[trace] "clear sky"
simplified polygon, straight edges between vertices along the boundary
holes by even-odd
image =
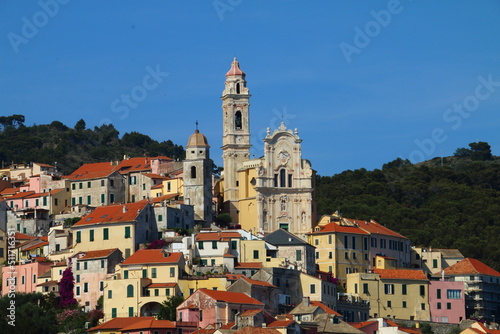
[[[22,114],[26,116],[26,125],[51,123],[55,119],[71,127],[82,117],[90,128],[111,122],[121,134],[137,131],[160,141],[169,139],[184,146],[198,119],[200,131],[206,135],[212,148],[211,155],[216,164],[221,165],[221,91],[233,56],[238,58],[252,96],[250,110],[253,155],[262,156],[262,140],[267,127],[277,128],[283,118],[288,128],[297,128],[303,141],[302,154],[321,175],[332,175],[348,169],[375,169],[399,157],[416,162],[443,155],[452,155],[456,148],[478,140],[490,143],[494,155],[500,155],[500,1],[292,1],[220,0],[186,1],[81,1],[73,0],[0,1],[0,115]]]

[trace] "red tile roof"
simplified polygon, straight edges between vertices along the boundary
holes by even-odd
[[[128,326],[121,328],[122,333],[123,332],[134,331],[144,329],[169,329],[176,328],[176,326],[174,322],[168,320],[146,319],[147,320],[142,320],[134,323]]]
[[[228,280],[236,280],[240,278],[241,277],[246,277],[245,275],[239,274],[227,274],[224,276],[226,276]]]
[[[250,327],[245,327],[245,328],[237,330],[234,334],[280,334],[282,333],[273,328]]]
[[[373,269],[373,272],[379,275],[381,279],[395,279],[416,280],[427,280],[428,278],[422,270],[400,269]]]
[[[16,232],[14,236],[15,239],[18,240],[32,240],[37,238],[34,236],[32,236],[18,232]]]
[[[258,315],[256,314],[263,312],[263,309],[256,309],[252,310],[247,310],[240,314],[240,317],[245,317]]]
[[[39,248],[44,246],[49,245],[49,242],[41,242],[39,243],[24,249],[20,249],[23,251],[28,251]]]
[[[196,236],[196,241],[226,241],[232,239],[238,238],[241,239],[242,237],[240,233],[236,232],[207,232],[205,233],[198,233]]]
[[[116,329],[118,330],[125,327],[144,320],[153,320],[156,318],[152,317],[117,317],[101,324],[88,330],[88,332],[102,330],[112,330]]]
[[[267,282],[251,279],[244,276],[240,279],[242,279],[249,283],[253,285],[257,285],[262,286],[271,287],[278,288],[272,284],[271,284]]]
[[[235,269],[243,269],[247,268],[252,269],[258,269],[263,268],[263,264],[260,262],[239,262],[235,267]]]
[[[5,196],[6,195],[15,194],[17,192],[17,188],[7,188],[3,189],[0,193],[0,194]]]
[[[378,322],[376,321],[366,321],[364,322],[359,322],[355,323],[353,322],[349,322],[349,326],[350,325],[358,329],[365,327],[370,325],[377,324],[377,329],[378,327]]]
[[[319,231],[315,231],[310,234],[312,234],[329,233],[327,232],[334,233],[341,233],[360,234],[368,234],[370,233],[366,232],[358,227],[350,226],[344,226],[340,225],[335,222],[331,222],[326,225],[321,229]]]
[[[497,271],[483,263],[478,260],[470,258],[466,258],[461,261],[443,270],[446,275],[460,275],[479,274],[483,274],[493,276],[500,276],[500,272]]]
[[[36,286],[46,286],[55,285],[59,283],[57,280],[51,280],[49,281],[37,284]]]
[[[36,193],[33,191],[27,191],[25,192],[19,192],[14,195],[10,197],[9,196],[9,200],[20,198],[24,198],[34,194]]]
[[[310,305],[320,307],[325,313],[338,316],[341,316],[341,314],[330,308],[321,302],[319,301],[310,301]]]
[[[168,200],[176,197],[180,195],[177,193],[173,194],[170,194],[158,197],[154,197],[152,200],[153,203],[158,203],[163,201],[164,200]]]
[[[122,265],[141,264],[149,264],[153,263],[162,264],[177,264],[183,256],[183,253],[178,252],[172,253],[165,252],[161,249],[141,249],[134,253],[123,262]]]
[[[74,256],[82,256],[77,258],[80,260],[86,260],[100,258],[108,257],[109,255],[118,250],[118,248],[111,248],[113,249],[108,249],[92,251],[81,252]]]
[[[265,305],[257,300],[243,293],[224,291],[204,289],[199,289],[199,291],[205,294],[218,301],[222,301],[230,303],[244,304],[261,305]]]
[[[116,170],[117,166],[112,164],[109,162],[103,162],[101,163],[91,163],[83,165],[72,173],[67,178],[73,181],[94,179],[106,177],[110,175]]]
[[[148,204],[148,200],[142,200],[142,201],[133,203],[113,205],[98,207],[91,213],[85,216],[73,226],[80,226],[98,224],[112,223],[117,222],[134,222],[139,214]]]
[[[132,172],[147,171],[151,171],[151,158],[145,157],[140,157],[136,158],[132,158],[126,159],[120,162],[117,167],[116,169],[122,174]]]
[[[293,320],[284,320],[280,321],[275,321],[267,325],[267,327],[271,328],[282,327],[287,327],[295,323],[295,321]]]
[[[163,176],[159,174],[147,173],[145,173],[141,174],[152,179],[158,179],[167,180],[171,178],[164,176]]]
[[[373,220],[369,221],[355,221],[358,223],[360,228],[372,234],[377,234],[390,236],[407,239],[408,238],[380,224]],[[348,220],[354,221],[356,220],[349,219]]]

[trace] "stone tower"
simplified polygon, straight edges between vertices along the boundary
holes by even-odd
[[[203,220],[210,224],[212,221],[212,181],[213,163],[209,155],[209,146],[206,137],[196,129],[194,133],[189,138],[186,148],[186,158],[183,163],[184,175],[184,196],[186,204],[190,204],[194,206],[194,212]]]
[[[223,144],[222,148],[224,165],[224,211],[230,213],[233,222],[238,222],[238,186],[237,171],[241,166],[243,162],[249,160],[250,154],[250,138],[249,101],[250,97],[249,90],[246,86],[245,73],[240,69],[238,61],[234,58],[230,69],[226,74],[225,87],[222,94]]]

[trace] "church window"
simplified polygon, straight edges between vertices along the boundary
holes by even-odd
[[[281,169],[280,172],[280,187],[286,187],[286,173],[285,169]]]
[[[240,83],[237,83],[236,86],[236,93],[239,94],[240,94]]]
[[[288,174],[288,187],[292,187],[292,174]]]
[[[196,168],[197,167],[193,166],[191,168],[191,178],[196,178]]]
[[[242,116],[241,111],[238,110],[235,114],[235,128],[239,130],[243,129],[242,128]]]
[[[274,187],[278,187],[278,174],[274,174]]]

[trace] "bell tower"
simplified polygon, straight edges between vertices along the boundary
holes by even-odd
[[[224,164],[224,211],[231,214],[233,222],[238,222],[238,201],[239,197],[238,190],[238,176],[237,171],[241,166],[243,162],[249,160],[250,154],[250,146],[249,101],[250,97],[249,90],[246,85],[245,77],[245,73],[240,69],[238,61],[234,58],[230,69],[226,74],[225,87],[222,94],[223,144],[222,148]]]

